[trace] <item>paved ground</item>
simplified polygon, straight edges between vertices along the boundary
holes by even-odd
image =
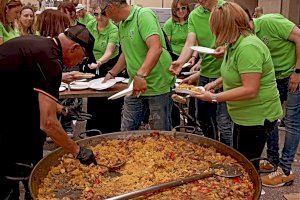
[[[265,192],[265,194],[261,196],[261,200],[280,200],[284,199],[293,200],[300,200],[300,146],[298,146],[298,150],[296,156],[295,161],[293,164],[293,172],[296,176],[296,180],[294,182],[292,186],[289,186],[277,188],[272,188],[262,187]],[[285,131],[280,131],[280,152],[283,147],[284,141]],[[266,154],[264,151],[264,155]]]

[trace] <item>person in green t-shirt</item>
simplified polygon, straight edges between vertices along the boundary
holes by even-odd
[[[183,64],[187,62],[193,54],[193,50],[189,47],[198,45],[210,48],[216,48],[215,43],[215,37],[212,33],[209,24],[209,18],[214,7],[222,5],[226,1],[220,0],[202,0],[197,8],[190,13],[188,21],[188,36],[184,47],[177,61],[173,62],[170,68],[170,71],[175,74],[179,74],[182,68]],[[205,136],[214,139],[219,140],[219,131],[220,133],[220,141],[232,147],[232,122],[228,113],[225,102],[217,104],[208,103],[200,100],[196,100],[196,117]],[[220,77],[220,70],[222,59],[218,59],[215,57],[223,56],[224,52],[219,50],[215,56],[207,54],[202,56],[201,71],[184,80],[186,82],[196,84],[203,86],[215,80]]]
[[[177,60],[185,43],[187,37],[188,31],[188,17],[190,13],[190,9],[188,0],[173,0],[171,7],[171,13],[172,17],[168,19],[165,23],[163,27],[163,29],[170,43],[172,49],[172,53],[170,53],[173,61]],[[180,125],[181,120],[180,119],[180,112],[178,108],[174,105],[172,109],[172,126],[176,126]],[[195,102],[192,101],[190,105],[194,106]],[[186,69],[189,70],[189,68]]]
[[[169,40],[173,51],[172,60],[177,60],[185,43],[188,33],[188,17],[190,13],[189,1],[185,0],[174,0],[171,9],[172,17],[168,19],[165,23],[163,27],[163,29],[168,37]]]
[[[270,162],[276,166],[278,171],[262,177],[262,181],[263,185],[273,187],[278,186],[291,185],[296,176],[292,173],[291,167],[299,144],[300,136],[300,54],[300,29],[293,23],[280,14],[266,14],[254,20],[254,29],[256,34],[266,45],[269,49],[273,60],[277,84],[280,95],[281,103],[285,102],[286,114],[284,120],[286,126],[285,143],[280,158],[279,155],[279,146],[278,142],[279,138],[277,126],[269,136],[267,142],[267,156]],[[269,165],[262,163],[262,168]]]
[[[95,39],[94,47],[93,51],[96,61],[96,63],[89,64],[88,66],[90,70],[86,71],[89,72],[96,73],[97,77],[104,77],[107,73],[117,63],[119,56],[119,38],[118,27],[112,23],[112,21],[106,17],[101,15],[99,8],[94,11],[95,20],[90,21],[86,26]],[[101,130],[102,134],[103,133],[115,132],[120,130],[121,118],[120,119],[123,104],[122,99],[111,101],[106,98],[88,98],[88,113],[94,117],[90,120],[88,120],[86,126],[87,130],[96,129]],[[108,114],[103,115],[103,113],[112,113]]]
[[[87,13],[86,7],[84,5],[80,4],[79,3],[76,7],[76,11],[78,18],[79,23],[80,23],[86,26],[88,23],[89,22],[92,20],[94,20],[94,18],[91,14]]]
[[[127,4],[126,0],[103,0],[101,6],[101,13],[111,19],[116,23],[119,23],[119,33],[122,52],[117,64],[108,73],[105,80],[111,79],[122,70],[126,66],[131,82],[133,81],[133,96],[126,96],[124,99],[124,107],[122,117],[121,130],[137,130],[144,119],[147,110],[151,110],[149,120],[154,123],[152,129],[161,130],[171,130],[171,110],[172,106],[171,93],[171,89],[174,85],[175,81],[175,77],[167,70],[172,61],[169,53],[166,48],[163,33],[160,27],[158,19],[152,10],[148,8],[142,8],[135,6],[131,6]]]
[[[1,0],[0,3],[0,45],[9,40],[19,36],[18,32],[14,27],[14,21],[17,17],[19,14],[22,7],[22,4],[20,0],[11,0],[9,1],[5,0]]]
[[[111,70],[113,66],[117,63],[118,59],[119,51],[119,38],[118,27],[112,23],[113,22],[106,17],[101,15],[99,11],[94,11],[94,15],[96,19],[89,22],[86,26],[95,39],[95,43],[93,52],[96,59],[96,63],[92,63],[89,68],[96,71],[96,75],[102,77],[106,75],[107,71]]]
[[[274,128],[277,121],[283,113],[277,88],[274,68],[269,50],[259,38],[252,34],[249,23],[249,19],[246,13],[237,3],[227,2],[214,10],[211,15],[210,22],[211,29],[216,38],[216,45],[224,45],[226,42],[227,48],[221,68],[221,77],[214,82],[205,86],[206,91],[201,95],[195,95],[198,99],[211,102],[227,102],[228,111],[234,123],[233,138],[233,147],[249,159],[258,158],[260,157],[266,142],[267,136]],[[223,86],[225,92],[214,93],[214,90]],[[255,165],[257,169],[259,165],[257,161]]]

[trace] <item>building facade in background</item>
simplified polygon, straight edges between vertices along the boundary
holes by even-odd
[[[260,6],[264,8],[264,13],[280,13],[298,25],[300,24],[300,0],[229,0],[239,4],[244,7],[248,8],[253,13],[255,7]],[[170,8],[171,6],[172,0],[127,0],[128,3],[138,5],[145,7],[151,7]],[[87,6],[87,10],[90,11],[97,5],[97,2],[102,0],[79,0],[79,4],[80,3]],[[39,1],[43,1],[43,5],[48,5],[55,6],[58,2],[64,0],[39,0]],[[34,5],[38,8],[39,2],[38,4],[38,0],[22,0],[24,4],[30,3]],[[197,0],[190,0],[192,5],[193,4],[197,3]],[[48,2],[47,4],[44,2]]]

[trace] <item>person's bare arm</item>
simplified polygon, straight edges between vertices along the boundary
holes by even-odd
[[[0,44],[1,46],[4,42],[3,38],[0,37]]]
[[[172,63],[169,69],[172,74],[178,75],[180,72],[184,63],[185,63],[189,60],[193,53],[193,51],[190,47],[196,44],[197,44],[196,35],[196,34],[192,32],[188,34],[185,44],[178,59]]]
[[[118,61],[117,62],[113,68],[107,73],[103,82],[105,82],[110,79],[112,79],[119,73],[126,68],[126,62],[123,52],[119,57]]]
[[[147,83],[145,79],[141,77],[145,77],[149,75],[154,67],[155,67],[158,61],[163,50],[160,41],[159,35],[151,35],[153,36],[149,36],[146,40],[146,44],[148,48],[148,51],[145,59],[143,63],[137,72],[137,76],[134,77],[134,81],[133,90],[134,90],[133,95],[139,95],[140,91],[142,93],[146,91],[147,87]]]
[[[146,44],[149,50],[148,51],[145,59],[143,64],[142,65],[139,69],[137,73],[137,74],[141,74],[145,76],[148,76],[152,70],[156,65],[158,61],[163,50],[161,45],[159,35],[151,35],[153,36],[149,36],[146,40]]]
[[[110,58],[114,52],[117,46],[116,44],[112,43],[108,43],[108,44],[105,51],[104,55],[98,60],[97,59],[96,63],[93,63],[90,65],[89,66],[90,69],[95,69],[101,67],[101,65],[109,61]]]
[[[296,26],[295,26],[290,35],[288,39],[291,41],[295,43],[296,47],[296,60],[295,69],[300,69],[300,29]],[[298,88],[299,91],[300,89],[300,74],[293,73],[290,77],[289,86],[289,90],[292,92],[296,92]]]
[[[217,101],[219,102],[234,101],[238,101],[255,98],[257,95],[259,91],[260,85],[261,73],[246,73],[241,75],[242,82],[242,86],[226,91],[217,94]],[[193,95],[196,97],[202,100],[211,102],[213,93],[212,93],[208,91],[201,95]]]
[[[182,64],[186,63],[193,54],[194,51],[189,47],[196,45],[197,44],[196,35],[195,33],[191,32],[189,32],[185,44],[178,59],[177,58],[177,62],[181,63]],[[195,52],[195,55],[197,55],[197,52]]]
[[[59,109],[57,103],[53,99],[46,95],[42,93],[39,93],[38,96],[39,101],[40,117],[40,126],[41,130],[45,132],[48,136],[52,138],[54,142],[65,149],[76,157],[79,152],[79,147],[73,140],[68,137],[66,133],[63,129],[60,123],[57,118],[57,112]]]

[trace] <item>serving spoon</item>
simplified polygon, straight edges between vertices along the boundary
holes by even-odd
[[[232,178],[237,177],[242,175],[242,173],[234,166],[222,164],[216,164],[212,166],[211,166],[209,170],[204,172],[192,175],[187,177],[164,183],[152,186],[142,189],[137,190],[124,194],[110,198],[106,199],[109,200],[125,200],[141,196],[150,193],[164,189],[168,188],[182,185],[191,182],[201,179],[216,175],[228,178]]]
[[[105,167],[108,169],[107,171],[102,174],[106,177],[112,178],[117,177],[122,175],[121,173],[117,171],[117,170],[121,169],[119,168],[126,164],[126,161],[122,161],[118,160],[114,165],[109,166],[101,163],[97,163],[97,165]]]

